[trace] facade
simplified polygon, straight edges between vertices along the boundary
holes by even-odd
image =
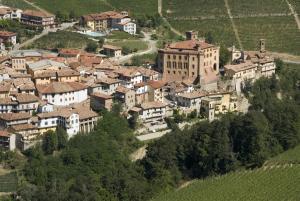
[[[37,74],[43,73],[44,71],[49,70],[58,71],[62,69],[67,69],[68,67],[63,63],[50,60],[49,60],[45,59],[47,60],[42,60],[35,62],[27,64],[27,70],[29,74],[31,74],[32,77],[36,75]]]
[[[96,80],[94,84],[89,87],[89,94],[98,93],[104,94],[107,95],[112,95],[121,84],[121,80],[109,78],[103,78]]]
[[[65,68],[62,69],[58,71],[52,70],[46,70],[42,72],[38,73],[35,73],[34,77],[33,77],[35,85],[36,84],[41,85],[45,84],[49,84],[52,82],[79,82],[80,78],[80,74],[76,71],[71,69]]]
[[[10,44],[13,46],[17,44],[17,34],[12,32],[4,31],[0,31],[0,38],[4,44],[8,44],[4,46],[6,46]]]
[[[23,56],[19,56],[21,57],[15,56],[17,57],[13,57],[12,56],[11,61],[12,68],[18,72],[22,73],[26,73],[26,58]]]
[[[57,106],[67,106],[74,103],[79,103],[84,101],[88,99],[87,91],[87,87],[83,84],[75,82],[54,82],[47,85],[36,85],[36,86],[40,99],[47,102]]]
[[[162,122],[166,116],[166,105],[160,102],[149,102],[141,105],[141,111],[139,117],[145,124],[149,123]]]
[[[139,83],[135,85],[134,84],[135,95],[135,99],[136,105],[139,105],[143,103],[148,102],[148,85],[146,83],[142,82],[143,83]]]
[[[125,17],[125,16],[120,13],[113,11],[107,11],[107,12],[92,14],[85,15],[80,17],[80,23],[81,25],[89,28],[93,31],[104,31],[113,27],[114,26],[111,26],[117,22],[121,21],[121,19]]]
[[[120,47],[115,46],[111,45],[104,45],[103,48],[104,54],[109,57],[118,57],[122,56],[122,48]]]
[[[19,9],[15,8],[11,8],[3,6],[1,6],[0,9],[0,19],[19,20],[18,21],[21,19],[21,15],[23,11]]]
[[[15,113],[24,112],[32,114],[33,112],[37,111],[37,110],[39,103],[39,98],[33,95],[29,94],[20,94],[18,93],[16,94],[6,98],[1,98],[0,101],[0,113],[10,113],[14,112]]]
[[[38,119],[35,125],[39,130],[40,133],[42,134],[48,131],[48,130],[52,130],[55,131],[57,127],[58,126],[59,126],[65,129],[69,137],[69,138],[73,136],[79,132],[79,124],[80,126],[79,119],[79,115],[74,111],[69,110],[65,109],[60,109],[62,110],[46,113],[37,114]]]
[[[198,114],[200,111],[201,106],[201,102],[202,98],[206,96],[206,93],[197,91],[193,91],[195,92],[188,93],[184,93],[177,96],[176,98],[178,105],[179,106],[183,108],[185,114],[186,113],[190,113],[194,111],[197,111]]]
[[[105,109],[109,111],[112,109],[113,101],[113,97],[109,95],[98,93],[94,93],[90,95],[90,105],[93,110],[98,111],[102,109]]]
[[[21,17],[21,21],[22,23],[27,25],[36,26],[44,28],[48,28],[56,26],[55,25],[55,16],[51,14],[39,11],[31,10],[26,10],[22,13]]]
[[[13,126],[23,124],[29,124],[30,122],[31,115],[28,113],[3,113],[5,114],[0,114],[0,130],[3,129]]]
[[[164,94],[163,89],[166,84],[164,81],[156,81],[152,80],[148,82],[147,81],[148,89],[148,101],[151,102],[164,102]]]
[[[134,85],[138,84],[143,82],[143,77],[142,73],[137,69],[139,68],[122,68],[120,69],[115,71],[113,71],[119,75],[118,79],[122,81],[121,84],[126,87],[129,88],[134,88]]]
[[[36,143],[37,142],[43,140],[39,137],[41,136],[39,130],[38,132],[38,128],[31,124],[21,124],[23,125],[19,125],[13,126],[9,129],[11,133],[15,134],[16,136],[16,147],[21,150],[23,151],[35,145]]]
[[[15,150],[16,146],[16,135],[14,134],[12,134],[5,130],[0,130],[0,149],[3,150],[8,150],[12,151]]]
[[[178,81],[188,79],[192,80],[202,85],[209,84],[218,80],[217,76],[219,72],[219,47],[207,43],[203,40],[197,39],[197,33],[193,32],[187,32],[187,40],[185,41],[170,44],[165,46],[165,48],[158,51],[158,70],[163,73],[163,79],[170,81]]]
[[[114,95],[117,100],[123,104],[123,107],[125,111],[127,111],[133,107],[134,107],[136,103],[135,100],[135,91],[131,89],[127,88],[123,86],[119,86],[116,90],[116,91]]]
[[[132,35],[135,35],[136,33],[136,24],[134,22],[130,21],[124,21],[126,22],[121,22],[116,25],[116,27],[120,30],[128,33]]]

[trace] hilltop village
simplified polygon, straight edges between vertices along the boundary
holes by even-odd
[[[99,111],[111,110],[116,103],[122,107],[122,115],[128,119],[134,119],[139,125],[136,131],[137,135],[162,132],[169,129],[165,119],[177,115],[212,121],[227,113],[247,113],[248,103],[243,93],[243,88],[261,77],[272,77],[275,73],[276,65],[274,59],[268,53],[265,39],[258,40],[259,48],[253,51],[243,51],[233,47],[229,48],[230,60],[225,66],[220,66],[220,47],[214,44],[210,44],[195,31],[187,31],[185,37],[182,41],[166,43],[163,48],[157,49],[157,65],[127,66],[118,61],[123,56],[122,48],[108,44],[103,46],[103,54],[92,53],[79,49],[61,48],[56,53],[45,50],[17,49],[19,36],[15,33],[5,30],[0,30],[0,37],[1,50],[0,65],[0,145],[4,148],[11,150],[17,149],[26,150],[40,141],[45,133],[50,130],[54,131],[59,127],[63,128],[70,138],[79,133],[88,133],[93,130],[101,116]],[[137,29],[135,20],[130,17],[127,11],[106,11],[108,12],[85,15],[81,17],[79,22],[80,30],[85,33],[107,32],[111,30],[119,30],[135,36]],[[0,11],[0,19],[17,20],[26,25],[38,27],[45,30],[59,27],[54,15],[38,11],[17,9],[2,7]]]

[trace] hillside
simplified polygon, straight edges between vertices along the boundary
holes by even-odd
[[[195,180],[192,184],[173,193],[161,196],[152,201],[179,201],[183,200],[190,201],[237,201],[241,200],[246,201],[262,201],[266,200],[279,201],[285,200],[296,201],[300,200],[300,145],[295,148],[287,151],[267,161],[262,168],[252,171],[244,171],[227,174],[226,176],[214,177],[204,180]]]
[[[267,41],[267,47],[270,51],[279,52],[284,52],[296,55],[300,55],[300,31],[297,26],[296,21],[290,10],[286,0],[254,0],[250,1],[246,0],[226,0],[222,1],[216,0],[207,1],[203,0],[194,0],[186,2],[179,0],[165,0],[163,3],[163,14],[174,28],[182,32],[192,29],[197,30],[202,36],[209,32],[211,32],[217,43],[223,43],[229,46],[233,45],[240,46],[247,50],[253,49],[257,48],[259,39],[264,37]],[[299,14],[300,3],[296,0],[289,1]],[[239,43],[237,37],[241,38]],[[232,16],[232,22],[230,19]]]
[[[59,10],[61,13],[68,14],[72,11],[78,16],[86,14],[105,11],[110,10],[125,10],[129,11],[132,15],[136,16],[147,15],[154,15],[157,11],[157,0],[121,0],[123,1],[115,0],[70,0],[66,1],[58,0],[29,0],[42,8],[43,8],[53,13],[57,13]]]

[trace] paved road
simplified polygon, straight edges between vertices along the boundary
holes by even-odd
[[[36,40],[46,35],[50,32],[55,32],[59,30],[64,30],[68,28],[73,26],[76,22],[71,22],[73,23],[63,23],[62,22],[61,27],[57,28],[54,28],[44,29],[40,34],[36,35],[32,38],[20,44],[15,45],[13,49],[14,50],[18,50],[23,47],[27,46],[34,42]]]
[[[141,51],[134,53],[122,56],[114,59],[114,61],[120,63],[120,64],[128,62],[133,56],[137,56],[142,55],[156,53],[157,51],[156,42],[155,40],[151,40],[151,34],[153,33],[145,32],[141,32],[144,34],[144,38],[141,40],[148,43],[148,49],[143,51]]]

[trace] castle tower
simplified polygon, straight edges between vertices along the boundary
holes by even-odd
[[[196,31],[187,31],[186,34],[186,39],[189,40],[197,40],[198,38],[198,32]]]
[[[265,53],[266,52],[265,43],[265,39],[260,39],[260,51],[261,53]]]

